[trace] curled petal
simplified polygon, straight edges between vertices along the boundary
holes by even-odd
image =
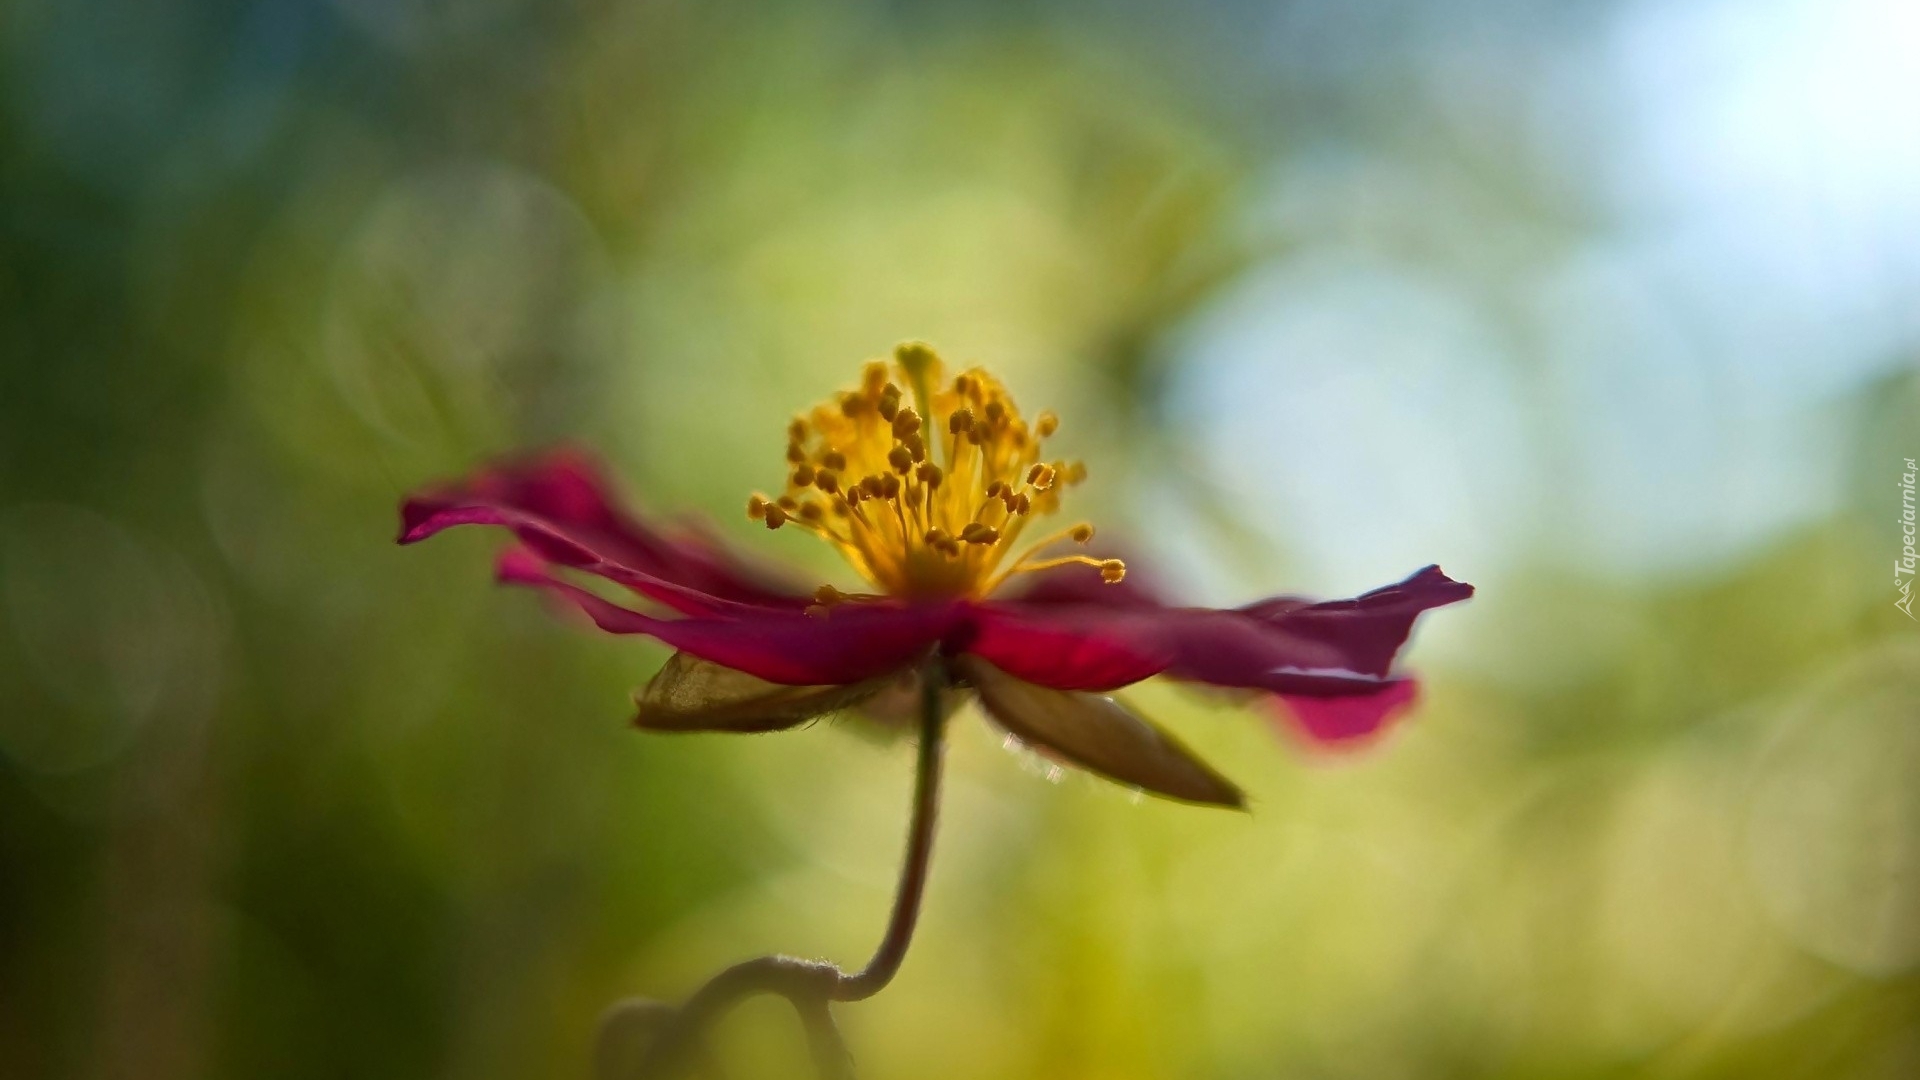
[[[986,711],[1008,732],[1037,748],[1120,783],[1181,801],[1238,808],[1245,804],[1241,792],[1170,735],[1107,698],[1040,687],[1014,677],[978,657],[960,657],[954,667],[978,691]]]
[[[1345,691],[1340,652],[1326,643],[1263,624],[1235,611],[1194,608],[1123,607],[1110,609],[1093,605],[1060,605],[1014,602],[984,605],[978,617],[977,636],[967,649],[1014,675],[1037,684],[1064,690],[1111,690],[1159,673],[1222,686],[1276,690],[1302,687],[1334,693]],[[1369,680],[1347,692],[1370,692],[1377,680]],[[1331,673],[1301,682],[1299,673]]]
[[[1473,594],[1473,586],[1451,579],[1436,565],[1423,568],[1403,581],[1350,599],[1314,603],[1292,598],[1272,598],[1240,610],[1274,629],[1326,643],[1339,651],[1339,668],[1384,677],[1421,612],[1469,599]]]
[[[500,562],[501,580],[544,588],[575,603],[602,629],[612,633],[648,635],[687,653],[774,683],[802,686],[857,683],[912,664],[928,653],[953,626],[958,613],[949,605],[845,604],[820,612],[742,606],[725,615],[660,618],[627,609],[552,575],[538,558],[516,550]]]
[[[711,614],[728,603],[799,608],[807,602],[800,593],[732,555],[706,535],[687,526],[671,532],[652,526],[618,505],[598,471],[582,453],[561,450],[538,459],[485,470],[461,482],[425,490],[403,503],[400,543],[415,543],[452,526],[480,524],[507,527],[538,557],[609,578],[686,614]]]
[[[676,652],[647,685],[635,695],[635,724],[643,729],[668,732],[769,732],[793,727],[818,717],[854,706],[874,694],[887,679],[879,678],[849,685],[797,686],[772,683],[684,652]]]
[[[1428,567],[1401,582],[1349,600],[1316,603],[1292,598],[1275,598],[1233,611],[1164,605],[1145,590],[1123,595],[1126,585],[1114,587],[1115,601],[1097,600],[1108,586],[1075,587],[1063,576],[1017,600],[984,605],[978,635],[970,650],[1029,681],[1061,689],[1110,689],[1155,673],[1223,687],[1265,690],[1299,698],[1371,698],[1399,684],[1390,677],[1393,661],[1421,612],[1470,597],[1472,587],[1447,578],[1437,567]]]
[[[1279,629],[1265,627],[1235,612],[1206,609],[1169,609],[1161,612],[1130,617],[1147,633],[1163,637],[1173,658],[1167,670],[1173,677],[1223,686],[1279,689],[1279,679],[1317,676],[1329,692],[1342,693],[1348,680],[1341,677],[1343,669],[1338,652],[1323,641]]]

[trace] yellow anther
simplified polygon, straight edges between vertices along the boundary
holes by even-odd
[[[1109,559],[1101,562],[1099,566],[1099,570],[1102,581],[1108,584],[1118,584],[1124,579],[1126,571],[1125,564],[1119,559]]]
[[[863,366],[858,382],[787,424],[788,487],[778,501],[761,494],[748,502],[749,517],[778,528],[792,521],[839,549],[877,591],[891,595],[984,596],[1012,575],[1075,563],[1095,568],[1109,581],[1122,571],[1088,553],[1045,555],[1050,546],[1093,539],[1090,525],[1035,538],[1026,531],[1035,518],[1058,510],[1062,487],[1085,475],[1079,465],[1041,458],[1041,440],[1057,431],[1059,421],[1051,412],[1024,419],[1007,391],[994,376],[978,368],[948,376],[931,347],[906,341],[888,359]],[[822,591],[810,611],[823,615],[834,594]]]
[[[1087,473],[1084,463],[1076,460],[1063,463],[1062,476],[1066,483],[1070,485],[1077,484],[1085,480]]]

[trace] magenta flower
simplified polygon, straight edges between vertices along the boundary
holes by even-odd
[[[1336,742],[1374,733],[1413,700],[1415,684],[1392,667],[1420,612],[1466,599],[1474,590],[1432,567],[1353,599],[1324,602],[1278,597],[1229,610],[1167,604],[1126,578],[1122,562],[1076,551],[1094,538],[1084,523],[1028,541],[1030,524],[1052,513],[1086,470],[1043,452],[1059,422],[1048,412],[1026,423],[1000,382],[977,368],[947,380],[931,348],[911,343],[867,367],[861,384],[791,422],[783,494],[751,499],[748,513],[771,529],[798,527],[835,546],[874,589],[868,594],[806,588],[728,551],[701,530],[658,527],[620,505],[591,461],[570,451],[496,468],[414,496],[403,505],[401,543],[417,542],[454,525],[501,525],[518,538],[498,562],[500,579],[546,589],[580,607],[603,631],[651,636],[679,650],[637,697],[639,727],[667,731],[770,732],[861,705],[916,679],[929,657],[944,660],[951,688],[974,694],[995,723],[1039,750],[1123,784],[1194,803],[1239,806],[1241,791],[1167,733],[1102,694],[1157,675],[1273,697],[1316,739]],[[619,604],[582,586],[581,574],[604,579],[629,599]]]

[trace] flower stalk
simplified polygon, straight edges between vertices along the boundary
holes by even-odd
[[[804,1026],[817,1071],[826,1080],[852,1080],[851,1056],[831,1016],[831,1003],[862,1001],[884,990],[898,972],[909,949],[926,890],[937,817],[945,746],[942,695],[949,682],[945,661],[936,655],[921,667],[920,719],[912,815],[905,855],[887,928],[870,961],[857,972],[846,972],[830,962],[774,954],[743,961],[717,974],[673,1011],[653,1005],[641,1006],[656,1031],[632,1080],[666,1080],[692,1064],[710,1070],[701,1042],[704,1032],[738,1002],[760,993],[786,997]],[[602,1040],[611,1033],[603,1027]]]

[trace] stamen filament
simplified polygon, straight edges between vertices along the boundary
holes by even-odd
[[[1003,571],[993,580],[989,591],[997,587],[1016,574],[1037,572],[1069,565],[1085,565],[1101,569],[1108,563],[1115,560],[1104,560],[1085,555],[1067,555],[1030,563],[1013,565]]]
[[[1089,527],[1083,525],[1076,526],[1051,534],[1034,542],[1009,565],[1008,570],[1010,572],[1024,564],[1039,552],[1052,545],[1067,540],[1080,541],[1081,533]],[[1087,532],[1089,540],[1091,534]]]

